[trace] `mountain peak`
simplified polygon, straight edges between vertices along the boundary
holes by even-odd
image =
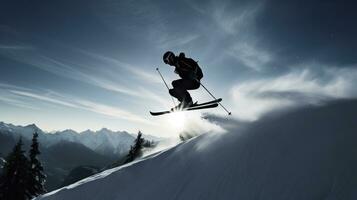
[[[30,124],[26,126],[24,127],[26,128],[31,128],[35,130],[40,130],[39,127],[38,127],[33,123],[34,124]]]
[[[3,122],[0,122],[0,127],[7,127],[7,124]]]
[[[93,131],[89,129],[86,130],[79,133],[82,134],[89,134],[93,133]]]
[[[98,133],[103,132],[108,133],[108,132],[112,133],[113,131],[107,128],[104,128],[100,129],[98,132],[97,130]]]
[[[75,130],[71,129],[64,129],[66,130],[62,131],[63,132],[76,133],[77,133]]]
[[[8,124],[1,121],[0,124],[1,127],[8,127],[13,124]]]

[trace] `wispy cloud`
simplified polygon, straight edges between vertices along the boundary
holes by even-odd
[[[180,36],[170,35],[162,36],[158,42],[158,47],[161,49],[167,50],[168,49],[173,49],[175,48],[184,46],[190,43],[199,38],[199,35],[197,34],[191,34],[193,35],[188,35]]]
[[[233,2],[227,1],[217,2],[211,7],[212,11],[210,12],[213,20],[221,29],[223,31],[228,34],[237,34],[247,28],[252,22],[255,18],[258,12],[262,7],[264,3],[253,3],[248,5],[242,6],[232,6]]]
[[[152,72],[149,72],[146,70],[141,69],[141,67],[126,63],[119,60],[118,59],[94,53],[82,50],[77,50],[80,52],[102,62],[107,66],[111,68],[111,71],[117,71],[117,68],[125,69],[127,71],[136,76],[140,79],[144,80],[150,83],[158,83],[161,81],[156,77],[158,76],[154,76]]]
[[[85,100],[75,100],[75,101],[80,107],[80,108],[91,111],[97,113],[113,117],[127,120],[137,122],[144,123],[150,125],[154,124],[153,123],[141,117],[130,112],[125,110],[119,109],[115,107],[97,103]]]
[[[214,12],[213,17],[217,23],[226,33],[231,34],[234,39],[227,48],[227,49],[224,53],[234,58],[243,64],[243,66],[247,67],[256,71],[262,71],[266,66],[270,62],[274,59],[273,55],[259,47],[259,38],[256,37],[254,33],[255,18],[256,18],[264,6],[264,2],[257,3],[257,2],[243,6],[235,7],[234,12],[230,8],[231,1],[230,3],[223,4],[223,5],[217,8],[216,12]]]
[[[213,24],[215,26],[208,26],[206,32],[210,33],[205,36],[210,39],[208,43],[209,47],[206,49],[210,49],[214,51],[214,57],[210,56],[208,58],[212,63],[212,60],[217,59],[227,60],[227,58],[233,58],[239,62],[240,66],[246,67],[258,72],[263,71],[270,62],[274,59],[272,54],[260,47],[259,42],[260,42],[255,33],[255,28],[256,18],[264,7],[264,1],[257,2],[257,1],[246,2],[224,1],[211,1],[203,6],[200,6],[200,2],[196,2],[193,0],[187,0],[189,6],[206,17],[207,23]]]
[[[30,46],[20,45],[8,45],[0,44],[0,49],[3,50],[29,50],[34,49]]]
[[[253,120],[270,111],[296,105],[307,104],[317,104],[329,99],[344,98],[351,98],[357,96],[357,91],[353,84],[357,81],[357,70],[353,69],[347,69],[329,68],[324,71],[324,76],[318,76],[311,70],[307,69],[291,72],[285,75],[272,78],[264,78],[264,79],[248,81],[234,86],[231,90],[231,94],[237,111],[237,116],[242,119]]]
[[[251,42],[239,42],[232,46],[230,50],[226,52],[227,54],[232,56],[243,63],[244,65],[245,66],[250,68],[256,71],[260,71],[273,59],[271,55],[267,52],[262,50],[260,50]]]
[[[14,85],[5,83],[0,83],[0,89],[6,90],[9,89],[23,90],[27,91],[31,91],[32,90],[27,88]]]
[[[114,68],[121,68],[126,70],[132,74],[138,77],[139,79],[149,83],[161,83],[161,79],[156,75],[146,70],[141,69],[141,67],[130,65],[132,64],[125,63],[117,59],[106,56],[101,55],[82,50],[78,50],[81,52],[92,57],[93,58],[97,59],[102,62],[105,62],[107,66],[111,66],[111,74],[117,70]],[[100,80],[96,80],[96,79],[92,77],[93,82],[94,81],[102,87],[108,90],[116,91],[125,93],[136,97],[154,100],[156,102],[166,105],[172,105],[167,103],[169,98],[164,98],[157,94],[144,87],[139,85],[133,89],[126,89],[114,84],[107,81]]]
[[[62,77],[71,79],[79,81],[95,86],[111,91],[117,92],[128,95],[140,97],[140,93],[136,92],[133,90],[120,84],[120,85],[109,80],[104,78],[100,78],[98,74],[93,75],[92,73],[87,73],[78,66],[76,67],[65,63],[59,60],[43,55],[32,48],[31,51],[18,51],[14,52],[13,49],[8,49],[5,51],[0,51],[0,53],[8,57],[40,69],[44,70]]]
[[[67,64],[60,60],[43,55],[34,48],[24,50],[18,49],[8,49],[1,51],[0,49],[0,53],[11,58],[48,72],[52,73],[61,77],[79,81],[91,85],[110,91],[121,94],[123,94],[142,99],[150,99],[161,104],[168,101],[153,92],[143,88],[140,83],[136,84],[132,81],[125,81],[131,83],[131,87],[128,87],[122,83],[129,75],[118,72],[118,68],[124,69],[129,73],[149,83],[159,83],[160,79],[152,73],[150,73],[137,67],[120,61],[116,59],[88,52],[89,51],[77,50],[80,52],[95,59],[104,65],[111,74],[117,74],[121,77],[114,81],[107,77],[101,77],[99,73],[91,72],[87,72],[80,66]]]
[[[153,123],[141,117],[130,112],[116,107],[103,104],[95,102],[68,96],[54,92],[49,92],[41,94],[33,92],[22,91],[16,90],[8,90],[13,94],[38,100],[62,106],[90,111],[99,114],[130,121],[138,122],[150,125],[154,124]]]
[[[31,105],[30,105],[22,101],[15,98],[16,97],[6,96],[0,96],[0,102],[4,102],[4,103],[12,105],[18,107],[28,109],[35,110],[39,110],[41,109],[35,106]]]
[[[37,65],[39,66],[43,69],[56,74],[64,77],[69,78],[83,82],[92,85],[111,91],[133,96],[140,96],[140,94],[134,90],[131,89],[126,87],[121,84],[120,85],[109,80],[104,78],[100,78],[99,79],[98,74],[92,75],[92,74],[81,71],[77,68],[73,67],[62,62],[48,57],[42,56],[43,60],[49,62],[49,64],[45,65]]]
[[[74,108],[79,108],[76,105],[68,102],[59,100],[51,97],[46,96],[33,93],[29,92],[19,91],[15,90],[11,90],[9,91],[15,94],[27,97],[30,97],[35,99],[44,101],[52,103],[57,104]]]
[[[10,92],[10,90],[14,90],[31,91],[31,90],[26,88],[13,85],[10,84],[0,83],[0,102],[4,102],[4,103],[12,105],[17,107],[29,109],[34,110],[38,110],[40,109],[33,105],[32,105],[27,102],[25,102],[18,98],[18,96]]]

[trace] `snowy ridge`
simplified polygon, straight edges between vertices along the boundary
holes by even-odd
[[[125,131],[112,131],[108,129],[104,128],[100,130],[96,131],[87,130],[79,133],[73,130],[69,129],[63,131],[59,131],[54,133],[47,133],[43,131],[34,124],[32,124],[25,126],[17,126],[0,122],[0,132],[4,134],[10,134],[17,139],[17,138],[21,136],[31,141],[32,135],[36,130],[39,134],[39,139],[40,143],[46,147],[48,147],[58,143],[62,141],[73,142],[82,144],[94,151],[98,152],[105,155],[112,154],[117,155],[126,153],[129,149],[136,137],[136,134],[131,134]],[[160,138],[155,137],[146,135],[145,137],[158,141]]]
[[[23,137],[27,139],[31,139],[34,132],[38,130],[39,134],[43,134],[43,131],[38,128],[35,124],[31,124],[26,126],[16,126],[12,124],[7,124],[3,122],[0,122],[0,131],[5,133],[6,134],[11,134],[17,137],[21,135]]]
[[[106,171],[64,188],[37,198],[46,200],[75,199],[101,200],[152,199],[162,200],[173,199],[200,199],[204,200],[229,199],[263,199],[280,200],[291,199],[295,200],[336,199],[352,200],[357,198],[357,151],[355,143],[357,139],[355,120],[357,116],[357,101],[344,101],[327,106],[315,108],[307,107],[290,113],[271,116],[254,123],[230,129],[228,134],[220,135],[204,135],[157,154],[128,165]]]
[[[52,143],[57,142],[63,140],[80,143],[95,151],[105,154],[109,153],[114,154],[121,154],[127,152],[135,138],[130,134],[124,131],[122,132],[119,131],[115,132],[105,128],[97,131],[93,131],[89,130],[79,133],[72,130],[68,130],[57,132],[53,134],[52,138],[48,138]]]

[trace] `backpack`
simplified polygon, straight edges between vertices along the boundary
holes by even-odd
[[[180,53],[178,59],[179,57],[179,63],[180,61],[186,65],[194,66],[195,70],[192,74],[193,79],[196,79],[201,80],[203,77],[203,73],[197,62],[195,61],[191,58],[186,58],[184,53]]]

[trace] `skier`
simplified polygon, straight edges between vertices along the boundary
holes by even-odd
[[[177,98],[180,103],[174,109],[180,109],[189,107],[193,105],[192,97],[190,95],[187,90],[192,90],[200,88],[200,80],[202,79],[203,75],[202,71],[197,62],[190,58],[186,58],[184,53],[182,51],[177,57],[172,51],[167,51],[163,56],[164,63],[169,65],[175,67],[175,71],[181,78],[172,82],[173,89],[170,89],[169,92],[173,97]]]

